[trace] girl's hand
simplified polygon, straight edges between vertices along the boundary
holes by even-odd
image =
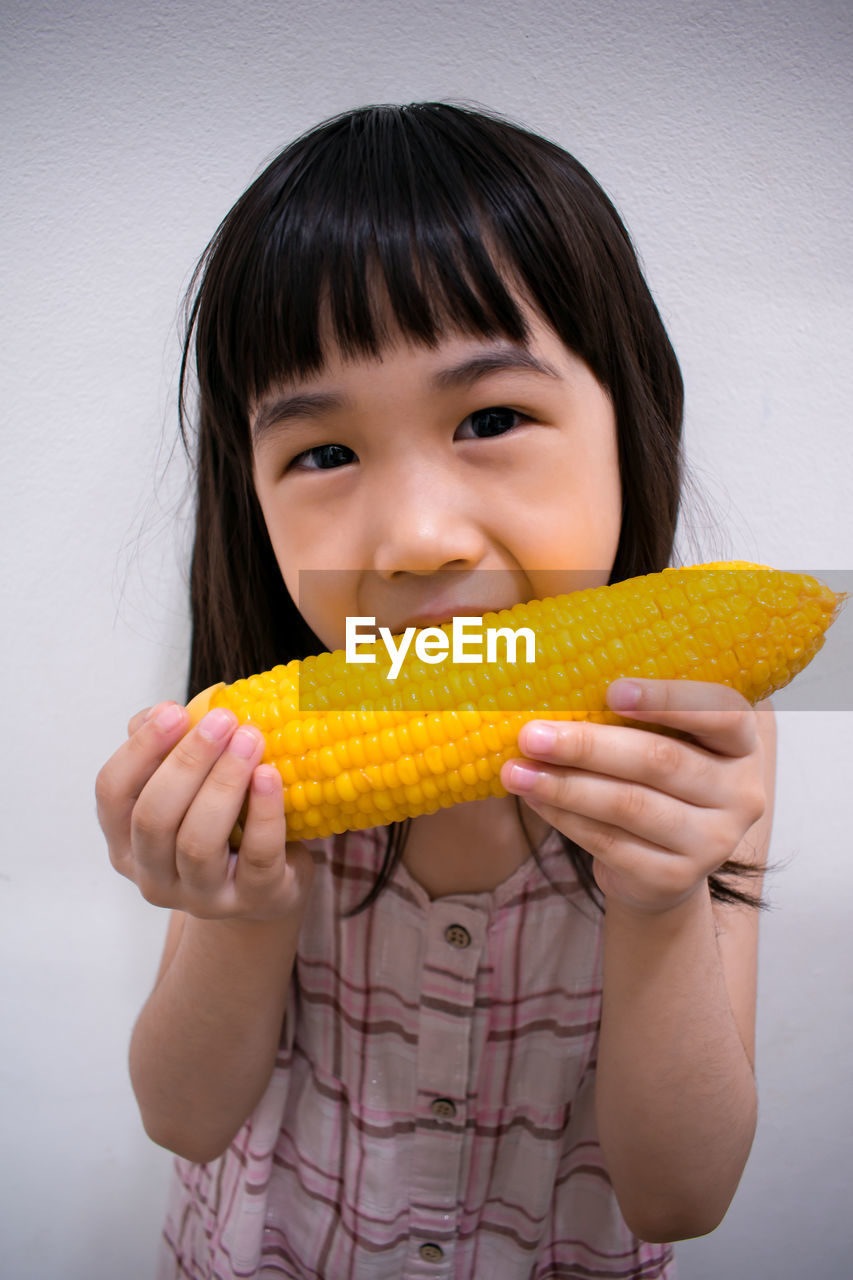
[[[670,727],[690,736],[686,740],[628,726],[578,722],[531,721],[519,734],[520,749],[531,759],[507,761],[500,772],[503,785],[592,855],[595,880],[606,897],[643,911],[664,911],[684,901],[723,863],[732,856],[749,828],[761,817],[767,803],[755,709],[736,691],[718,684],[678,680],[616,680],[608,689],[608,704],[618,715]],[[639,700],[633,708],[619,700],[631,684],[639,690]]]
[[[287,846],[282,785],[273,766],[259,764],[265,747],[261,733],[250,725],[239,728],[235,714],[222,708],[211,711],[188,733],[188,710],[175,703],[165,703],[137,714],[129,723],[127,740],[100,771],[96,785],[97,811],[114,868],[137,884],[147,902],[207,919],[236,918],[266,920],[287,917],[303,905],[314,873],[310,851],[298,842]],[[230,850],[229,837],[249,792],[239,856]]]

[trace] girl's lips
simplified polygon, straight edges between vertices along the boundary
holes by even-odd
[[[482,618],[486,613],[495,612],[513,607],[513,604],[501,604],[497,605],[485,604],[461,604],[426,610],[411,616],[391,629],[393,635],[401,634],[409,627],[420,629],[427,627],[438,626],[451,621],[455,617],[471,617]]]

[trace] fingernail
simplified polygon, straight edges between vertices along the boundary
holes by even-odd
[[[155,722],[159,729],[163,731],[171,731],[175,729],[183,719],[183,708],[175,703],[170,703],[165,705],[157,712]]]
[[[236,731],[229,745],[229,750],[239,757],[246,759],[251,757],[255,753],[258,743],[258,732],[244,725]]]
[[[641,686],[632,681],[622,680],[612,685],[609,699],[611,707],[615,710],[629,710],[637,707],[640,701],[642,693]]]
[[[259,766],[253,776],[254,789],[261,795],[272,795],[276,789],[281,787],[281,780],[277,770],[272,766]]]
[[[524,748],[525,752],[542,753],[547,753],[555,746],[557,735],[553,727],[547,724],[535,723],[526,726],[524,732]]]
[[[199,723],[199,732],[203,738],[213,743],[222,742],[233,729],[235,722],[234,714],[223,708],[215,708],[207,713]]]
[[[529,791],[534,787],[540,771],[533,767],[525,764],[514,764],[509,770],[509,783],[514,790]]]

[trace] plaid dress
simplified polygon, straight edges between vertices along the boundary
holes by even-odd
[[[492,892],[430,899],[401,864],[373,907],[349,920],[343,914],[363,899],[379,867],[385,832],[378,829],[312,842],[317,868],[299,948],[277,1061],[266,1093],[223,1156],[205,1165],[175,1158],[157,1280],[457,1280],[675,1280],[671,1245],[639,1242],[624,1223],[602,1160],[594,1116],[594,1085],[601,998],[602,917],[584,893],[554,831],[539,852]]]

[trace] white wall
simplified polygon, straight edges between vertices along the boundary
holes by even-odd
[[[173,439],[178,302],[194,260],[224,212],[266,160],[298,132],[335,111],[369,102],[464,96],[505,112],[573,149],[612,193],[636,239],[686,372],[689,452],[719,516],[730,554],[792,568],[850,570],[851,416],[851,149],[853,24],[847,0],[621,3],[617,0],[496,0],[429,4],[296,0],[288,4],[188,0],[134,5],[6,0],[2,23],[3,160],[2,545],[5,553],[3,781],[6,789],[1,881],[5,1048],[0,1059],[4,1148],[0,1225],[5,1273],[16,1280],[143,1280],[151,1275],[169,1157],[143,1136],[126,1074],[126,1044],[158,961],[166,920],[110,869],[94,815],[92,780],[136,707],[182,692],[186,639],[182,545],[171,530],[182,466],[172,467],[152,498]],[[837,1279],[848,1272],[851,1243],[851,896],[853,873],[847,817],[853,722],[848,672],[844,711],[788,711],[780,716],[779,802],[772,856],[785,866],[769,884],[774,910],[763,919],[758,1061],[763,1113],[753,1155],[730,1216],[714,1236],[679,1248],[683,1280]]]

